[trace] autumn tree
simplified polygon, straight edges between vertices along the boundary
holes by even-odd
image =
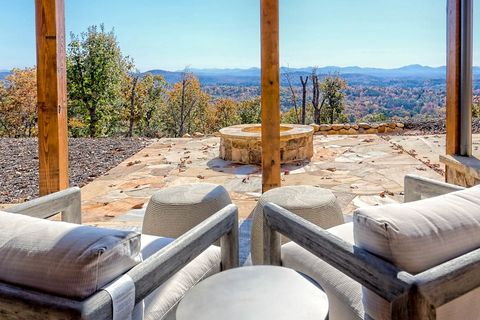
[[[207,117],[206,110],[210,99],[209,95],[202,90],[199,80],[196,76],[188,72],[184,72],[180,81],[174,84],[170,91],[167,94],[166,102],[161,114],[161,121],[167,134],[174,137],[182,137],[185,133],[205,132],[207,128]]]
[[[24,69],[13,69],[10,75],[0,82],[0,135],[12,137],[30,137],[36,134],[37,114],[37,109],[36,104],[37,100],[36,75],[36,68],[28,68]]]
[[[113,30],[107,33],[102,24],[100,27],[94,26],[89,27],[87,32],[77,35],[71,33],[71,41],[68,46],[67,65],[68,92],[69,102],[69,116],[88,122],[88,136],[93,137],[108,133],[119,114],[118,106],[120,104],[118,100],[121,94],[121,82],[127,70],[129,60],[123,56]]]
[[[239,103],[229,98],[220,98],[209,104],[208,111],[208,127],[207,132],[212,132],[217,131],[222,128],[238,124],[240,124],[239,107]]]

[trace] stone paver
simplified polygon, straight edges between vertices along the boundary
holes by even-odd
[[[145,204],[153,193],[162,188],[185,183],[206,182],[221,184],[229,191],[233,201],[239,208],[240,220],[248,219],[261,193],[261,168],[254,165],[241,165],[219,159],[219,138],[213,137],[200,138],[160,139],[96,180],[82,188],[82,208],[85,223],[102,226],[140,229]],[[441,175],[419,160],[427,157],[431,163],[438,162],[438,155],[444,147],[444,136],[395,136],[389,137],[373,135],[343,136],[323,136],[315,135],[314,140],[314,156],[309,163],[290,164],[282,166],[282,185],[293,185],[308,184],[330,189],[335,193],[347,218],[356,207],[403,200],[403,177],[407,174],[412,173],[436,179],[443,180]],[[415,156],[401,150],[400,146],[418,150]]]
[[[445,170],[444,164],[440,163],[439,158],[440,155],[445,155],[445,135],[417,135],[413,136],[407,135],[409,136],[392,136],[390,142],[397,145],[401,146],[404,151],[411,154],[414,157],[427,164],[432,164],[441,170]],[[474,134],[472,139],[473,145],[473,156],[480,158],[480,134]]]

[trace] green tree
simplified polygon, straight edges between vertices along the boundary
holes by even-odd
[[[79,36],[71,33],[71,41],[68,46],[67,69],[69,104],[69,116],[88,123],[88,136],[93,137],[108,133],[114,129],[119,116],[119,99],[121,95],[121,83],[129,65],[128,59],[122,55],[119,45],[113,30],[106,33],[103,24],[99,27],[94,26],[89,27],[87,32],[83,33]]]
[[[388,120],[388,118],[385,114],[381,113],[372,113],[374,114],[370,114],[362,118],[362,122],[384,122]]]
[[[339,120],[339,119],[343,113],[345,105],[345,94],[343,91],[346,87],[346,81],[338,75],[329,75],[319,84],[320,90],[322,97],[322,101],[319,109],[323,112],[322,118],[326,120],[332,124]]]
[[[292,108],[282,113],[282,115],[281,119],[282,123],[293,124],[295,124],[297,119],[295,110]],[[312,123],[314,118],[314,114],[313,116],[314,110],[313,106],[310,102],[306,105],[305,116],[306,123]]]
[[[255,98],[243,101],[239,104],[238,115],[240,119],[240,123],[244,124],[257,123],[261,123],[261,97]]]
[[[125,77],[122,88],[124,104],[124,110],[122,118],[128,123],[127,137],[132,137],[135,132],[142,136],[158,136],[158,124],[159,111],[165,102],[165,96],[167,84],[163,77],[158,75],[147,74],[143,76],[137,72],[130,73]]]

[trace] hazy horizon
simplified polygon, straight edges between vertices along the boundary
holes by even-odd
[[[352,65],[342,66],[338,65],[312,66],[301,66],[297,67],[287,66],[282,65],[280,68],[298,69],[305,69],[316,68],[320,69],[327,68],[352,68],[369,69],[390,70],[394,70],[412,66],[416,66],[428,68],[445,68],[446,65],[433,66],[427,65],[414,64],[402,65],[397,67],[385,68],[373,66],[362,66]],[[188,67],[180,69],[170,69],[159,67],[155,67],[145,70],[138,70],[142,73],[151,71],[156,70],[160,70],[170,72],[182,72],[185,70],[201,70],[199,71],[216,70],[222,71],[231,70],[250,70],[255,69],[259,71],[260,67],[198,67],[189,65]],[[9,72],[15,68],[22,68],[33,67],[34,65],[30,66],[20,67],[15,67],[11,69],[6,69],[0,68],[0,72]],[[473,68],[480,68],[480,64],[479,66],[474,65]]]

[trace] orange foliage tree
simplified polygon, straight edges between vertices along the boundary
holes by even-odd
[[[209,104],[207,112],[207,133],[217,131],[222,128],[234,125],[241,123],[239,113],[238,115],[239,107],[239,103],[229,98],[220,98]]]
[[[10,75],[0,82],[0,135],[10,137],[30,137],[36,135],[37,131],[37,111],[36,102],[37,98],[36,77],[36,68],[28,68],[24,69],[14,69]]]
[[[184,71],[181,81],[175,83],[167,95],[166,102],[161,111],[161,121],[166,134],[173,137],[181,137],[186,134],[191,134],[197,132],[206,132],[207,128],[207,117],[206,112],[210,98],[208,94],[204,92],[197,77],[190,73]]]

